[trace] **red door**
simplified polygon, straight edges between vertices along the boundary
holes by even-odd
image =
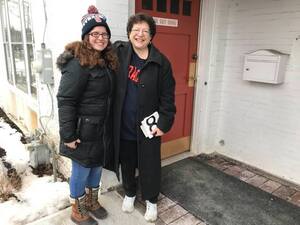
[[[157,32],[153,42],[156,47],[167,56],[171,62],[173,71],[176,81],[176,103],[177,111],[174,124],[170,132],[163,136],[162,154],[162,158],[164,158],[189,150],[190,146],[191,128],[192,122],[193,102],[195,69],[197,56],[197,43],[199,22],[200,0],[135,0],[136,12],[144,12],[154,17],[157,25]]]

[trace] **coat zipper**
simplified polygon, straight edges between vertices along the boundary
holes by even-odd
[[[109,70],[106,67],[107,74],[108,72],[108,77],[110,82],[110,86],[111,86],[110,92],[106,100],[107,106],[106,116],[105,117],[103,131],[103,135],[102,140],[103,138],[104,154],[103,165],[107,164],[106,163],[106,151],[108,150],[107,147],[105,139],[106,135],[106,124],[109,117],[109,113],[111,105],[110,96],[112,95],[113,87],[112,82],[112,78],[111,78]]]

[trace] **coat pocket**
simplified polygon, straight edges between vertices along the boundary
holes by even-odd
[[[84,142],[93,142],[98,140],[101,138],[101,134],[103,126],[101,124],[101,119],[98,117],[81,117],[80,119],[79,117],[78,129],[77,127],[79,139]]]

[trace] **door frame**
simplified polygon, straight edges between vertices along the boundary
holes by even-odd
[[[209,79],[211,75],[211,71],[210,66],[212,60],[212,56],[214,44],[214,28],[216,13],[216,8],[217,0],[202,0],[200,7],[199,29],[198,44],[198,56],[196,74],[196,81],[194,93],[194,102],[191,139],[191,145],[190,150],[192,154],[197,155],[201,153],[205,153],[208,154],[214,152],[213,143],[210,143],[209,138],[209,132],[208,134],[209,127],[210,97],[210,90]]]
[[[199,23],[198,32],[197,51],[198,55],[198,59],[196,63],[196,80],[194,88],[193,115],[192,113],[192,125],[190,145],[190,154],[195,155],[202,153],[212,153],[213,149],[207,140],[208,135],[207,131],[208,129],[209,107],[209,86],[204,84],[204,83],[208,81],[210,76],[211,71],[209,66],[211,62],[212,57],[211,56],[213,48],[214,27],[215,21],[217,0],[201,0],[200,7],[200,15],[198,19],[198,25]],[[135,1],[129,1],[129,16],[135,14]]]

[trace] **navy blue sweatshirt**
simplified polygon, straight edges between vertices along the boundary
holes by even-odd
[[[146,60],[139,58],[139,56],[133,51],[130,64],[128,68],[128,78],[126,94],[123,106],[122,116],[121,131],[121,139],[126,140],[136,140],[137,138],[137,129],[139,126],[137,123],[137,102],[138,92],[139,74],[146,61]]]

